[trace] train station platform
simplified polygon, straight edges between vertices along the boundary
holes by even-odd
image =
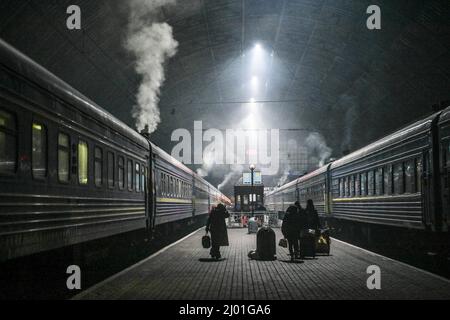
[[[201,238],[204,234],[204,230],[200,229],[140,262],[80,293],[73,299],[181,299],[197,300],[220,299],[232,300],[251,299],[395,299],[450,299],[450,281],[441,277],[334,239],[333,238],[330,256],[319,256],[314,259],[307,259],[297,263],[290,262],[287,249],[278,247],[277,252],[278,259],[274,261],[258,261],[249,259],[246,254],[256,247],[256,235],[247,233],[247,229],[228,229],[230,246],[221,248],[223,261],[209,261],[209,250],[201,248]],[[367,267],[371,265],[377,265],[381,272],[381,289],[367,289]],[[280,229],[275,229],[278,241],[281,235]]]

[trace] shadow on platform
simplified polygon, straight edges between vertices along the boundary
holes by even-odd
[[[296,264],[300,264],[304,263],[304,260],[292,260],[288,259],[290,260],[278,260],[278,261],[286,263]]]
[[[226,260],[226,258],[214,259],[216,258],[199,258],[201,259],[197,259],[201,262],[220,262]]]

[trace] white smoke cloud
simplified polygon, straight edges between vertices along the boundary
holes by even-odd
[[[281,186],[285,184],[286,183],[290,173],[290,169],[291,169],[289,165],[287,165],[284,170],[283,173],[279,179],[276,185],[277,186]]]
[[[150,134],[155,131],[160,121],[160,112],[158,107],[160,88],[165,79],[164,70],[164,62],[175,55],[177,51],[178,42],[174,39],[171,26],[164,22],[160,23],[155,21],[162,6],[175,4],[176,0],[130,0],[129,5],[130,11],[127,37],[125,45],[127,49],[135,55],[136,59],[135,70],[142,78],[136,97],[137,103],[133,108],[132,115],[136,122],[136,128],[140,131],[148,124]]]
[[[222,191],[226,187],[232,183],[233,184],[235,183],[238,178],[242,176],[244,169],[243,165],[241,165],[235,164],[237,165],[231,165],[230,168],[229,172],[225,175],[223,181],[218,185],[218,189]]]
[[[314,132],[309,134],[305,141],[305,144],[308,150],[308,156],[310,157],[311,161],[316,163],[319,167],[324,165],[326,160],[328,160],[332,152],[331,148],[327,146],[326,142],[323,136],[316,132]]]

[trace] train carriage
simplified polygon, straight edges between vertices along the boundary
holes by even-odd
[[[438,229],[440,224],[439,217],[439,208],[438,186],[436,179],[431,179],[438,171],[437,163],[433,162],[433,153],[436,152],[433,144],[438,113],[417,122],[342,158],[333,162],[330,168],[331,184],[331,204],[334,218],[371,223],[375,223],[421,229],[425,228]]]
[[[296,181],[292,181],[272,191],[268,192],[265,196],[265,205],[268,210],[274,212],[279,212],[277,213],[285,212],[288,207],[295,202],[297,198],[296,193]]]
[[[315,203],[320,216],[331,223],[339,221],[356,222],[369,225],[373,224],[411,229],[425,230],[435,232],[448,231],[450,218],[450,108],[422,119],[346,156],[282,186],[266,195],[267,205],[272,212],[285,211],[289,205],[298,200],[305,207],[307,199],[312,199]]]
[[[219,201],[230,205],[230,200],[203,179],[178,161],[150,142],[147,138],[133,130],[61,80],[4,42],[0,40],[0,262],[23,256],[118,235],[128,234],[150,236],[158,227],[171,225],[184,226],[184,222],[206,217],[212,203]]]
[[[174,221],[193,217],[194,211],[192,202],[193,194],[193,179],[194,173],[189,169],[158,147],[152,144],[152,152],[153,166],[155,181],[155,193],[154,222],[153,226]]]
[[[0,46],[0,248],[0,261],[20,256],[95,239],[140,228],[145,228],[148,215],[145,204],[146,189],[145,172],[148,163],[149,145],[147,140],[104,111],[78,92],[6,44],[1,41]]]
[[[443,221],[442,225],[444,230],[447,231],[450,229],[450,106],[441,114],[439,122],[439,128],[440,148],[441,152],[440,163],[441,191],[441,195],[443,218],[442,216]]]
[[[319,215],[323,216],[327,213],[329,213],[329,208],[327,204],[329,195],[329,189],[327,177],[328,169],[329,165],[326,165],[316,170],[297,179],[297,198],[303,208],[305,208],[308,199],[312,199],[317,210]]]

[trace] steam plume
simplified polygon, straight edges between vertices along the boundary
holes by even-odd
[[[172,31],[172,27],[166,23],[155,22],[158,14],[162,6],[170,4],[175,4],[175,0],[129,0],[129,6],[130,10],[129,17],[128,32],[126,42],[126,48],[135,55],[136,59],[135,70],[142,78],[136,97],[137,103],[133,108],[132,115],[135,120],[136,127],[140,132],[147,124],[150,132],[155,131],[160,121],[160,112],[158,107],[160,88],[165,79],[164,72],[164,62],[169,58],[176,54],[178,43],[173,37]]]
[[[330,157],[332,150],[330,147],[328,147],[322,135],[316,132],[315,132],[308,135],[305,142],[306,146],[308,150],[308,154],[312,161],[313,162],[317,163],[319,167],[324,165],[326,160]]]
[[[222,191],[223,189],[231,183],[235,182],[235,180],[236,178],[241,176],[243,171],[244,171],[244,167],[241,165],[231,165],[230,167],[230,171],[226,174],[222,182],[218,185],[218,189]]]
[[[285,184],[286,183],[290,173],[290,169],[291,169],[289,165],[287,165],[284,170],[282,175],[279,179],[276,185],[277,186],[281,186]]]

